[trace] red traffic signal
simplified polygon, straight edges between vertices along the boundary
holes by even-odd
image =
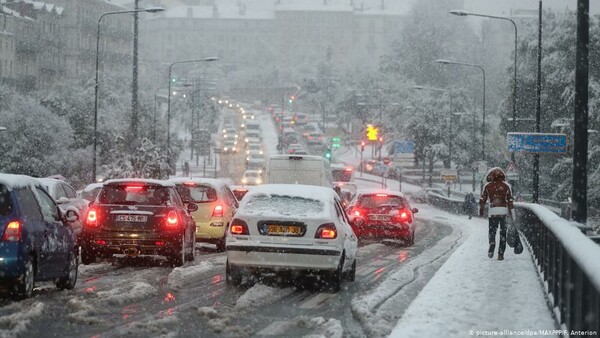
[[[361,147],[361,152],[364,151],[366,143],[364,140],[362,140],[360,145]]]

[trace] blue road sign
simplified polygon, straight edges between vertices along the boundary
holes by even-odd
[[[410,154],[414,153],[414,142],[410,140],[395,140],[393,144],[390,155],[403,154]]]
[[[565,134],[535,133],[507,133],[508,152],[551,153],[567,153],[567,139]]]

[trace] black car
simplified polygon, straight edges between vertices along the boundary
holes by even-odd
[[[30,297],[36,281],[55,281],[58,289],[73,289],[77,280],[78,268],[78,252],[75,241],[75,236],[70,225],[77,220],[77,216],[74,212],[68,216],[62,213],[58,206],[36,179],[27,176],[19,175],[0,174],[0,286],[20,299]]]
[[[186,208],[175,188],[174,184],[158,180],[142,179],[120,179],[107,181],[98,195],[95,201],[91,203],[85,222],[82,234],[82,264],[90,264],[98,258],[109,258],[116,254],[120,254],[132,257],[143,255],[156,255],[165,256],[175,266],[181,266],[186,261],[193,261],[195,256],[195,224],[189,213],[198,209],[197,204],[188,204]]]

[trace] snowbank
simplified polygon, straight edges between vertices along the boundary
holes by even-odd
[[[245,294],[238,298],[236,302],[236,308],[241,309],[246,309],[254,307],[260,307],[264,305],[272,303],[289,295],[293,293],[296,290],[293,288],[285,288],[271,287],[261,284],[255,284],[254,286],[247,290]]]
[[[208,261],[201,261],[199,264],[191,266],[180,267],[174,268],[168,276],[168,286],[172,288],[181,288],[182,286],[205,276],[206,272],[214,268],[214,264]]]
[[[9,305],[16,310],[9,315],[0,317],[0,337],[14,337],[23,335],[26,331],[32,320],[42,316],[45,308],[45,304],[41,302],[36,302],[25,309],[24,303],[16,303]],[[9,307],[8,305],[5,309],[6,311]]]

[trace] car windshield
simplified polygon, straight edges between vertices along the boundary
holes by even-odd
[[[130,185],[108,185],[103,187],[98,196],[98,203],[103,204],[130,205],[166,205],[170,203],[169,191],[165,187],[154,185],[148,185],[132,184]]]
[[[12,202],[10,196],[10,192],[6,186],[2,184],[0,184],[0,214],[1,216],[5,216],[11,214],[13,210]]]
[[[383,206],[387,206],[397,208],[402,208],[406,207],[406,202],[403,197],[398,196],[383,194],[371,194],[367,195],[363,195],[358,198],[358,205],[364,208],[372,209],[377,208]]]
[[[185,185],[178,185],[177,190],[181,196],[183,201],[187,202],[206,203],[215,202],[218,198],[216,189],[210,186],[206,185]]]
[[[247,177],[259,177],[260,174],[257,172],[246,172],[245,175]]]

